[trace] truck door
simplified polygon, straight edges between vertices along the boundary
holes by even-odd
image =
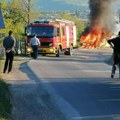
[[[66,34],[66,30],[65,25],[63,26],[61,26],[61,37],[62,49],[65,49],[67,46]]]
[[[69,38],[70,40],[69,33],[69,28],[70,27],[66,26],[66,39],[67,43],[65,44],[67,44],[67,48],[69,48]]]
[[[77,44],[76,31],[76,26],[73,26],[73,46],[76,46]]]

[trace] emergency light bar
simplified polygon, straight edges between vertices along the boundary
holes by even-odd
[[[71,21],[63,19],[40,19],[42,20],[35,21],[30,24],[38,24],[47,23],[50,24],[48,23],[61,22],[62,23],[75,25],[75,23]]]
[[[54,19],[58,22],[62,22],[68,24],[73,24],[74,26],[75,23],[71,21],[63,19]]]

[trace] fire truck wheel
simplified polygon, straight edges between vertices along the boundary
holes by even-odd
[[[72,48],[73,50],[72,45],[68,50],[64,52],[65,55],[69,55],[72,56]]]
[[[60,55],[60,50],[61,52],[60,48],[60,46],[56,51],[56,57],[59,57]]]
[[[42,56],[46,56],[46,54],[42,54]]]
[[[32,51],[30,54],[31,58],[32,57],[34,56]]]
[[[72,56],[73,47],[72,44],[68,51],[68,55]]]

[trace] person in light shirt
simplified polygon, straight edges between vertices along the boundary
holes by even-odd
[[[37,59],[38,55],[38,47],[40,46],[40,42],[38,38],[36,37],[36,33],[35,35],[34,33],[33,38],[30,39],[30,44],[32,48],[33,52],[33,58],[36,59]]]

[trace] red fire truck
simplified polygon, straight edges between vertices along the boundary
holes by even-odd
[[[32,50],[29,43],[31,38],[34,35],[32,34],[36,34],[39,39],[41,44],[39,48],[39,53],[43,55],[48,54],[55,54],[57,58],[58,57],[59,57],[61,52],[64,51],[64,54],[68,55],[72,55],[72,49],[77,47],[76,36],[76,26],[74,22],[66,20],[60,19],[46,19],[48,20],[41,19],[43,20],[35,21],[33,22],[28,25],[25,29],[25,33],[27,37],[26,42],[26,52],[28,53],[32,53]]]

